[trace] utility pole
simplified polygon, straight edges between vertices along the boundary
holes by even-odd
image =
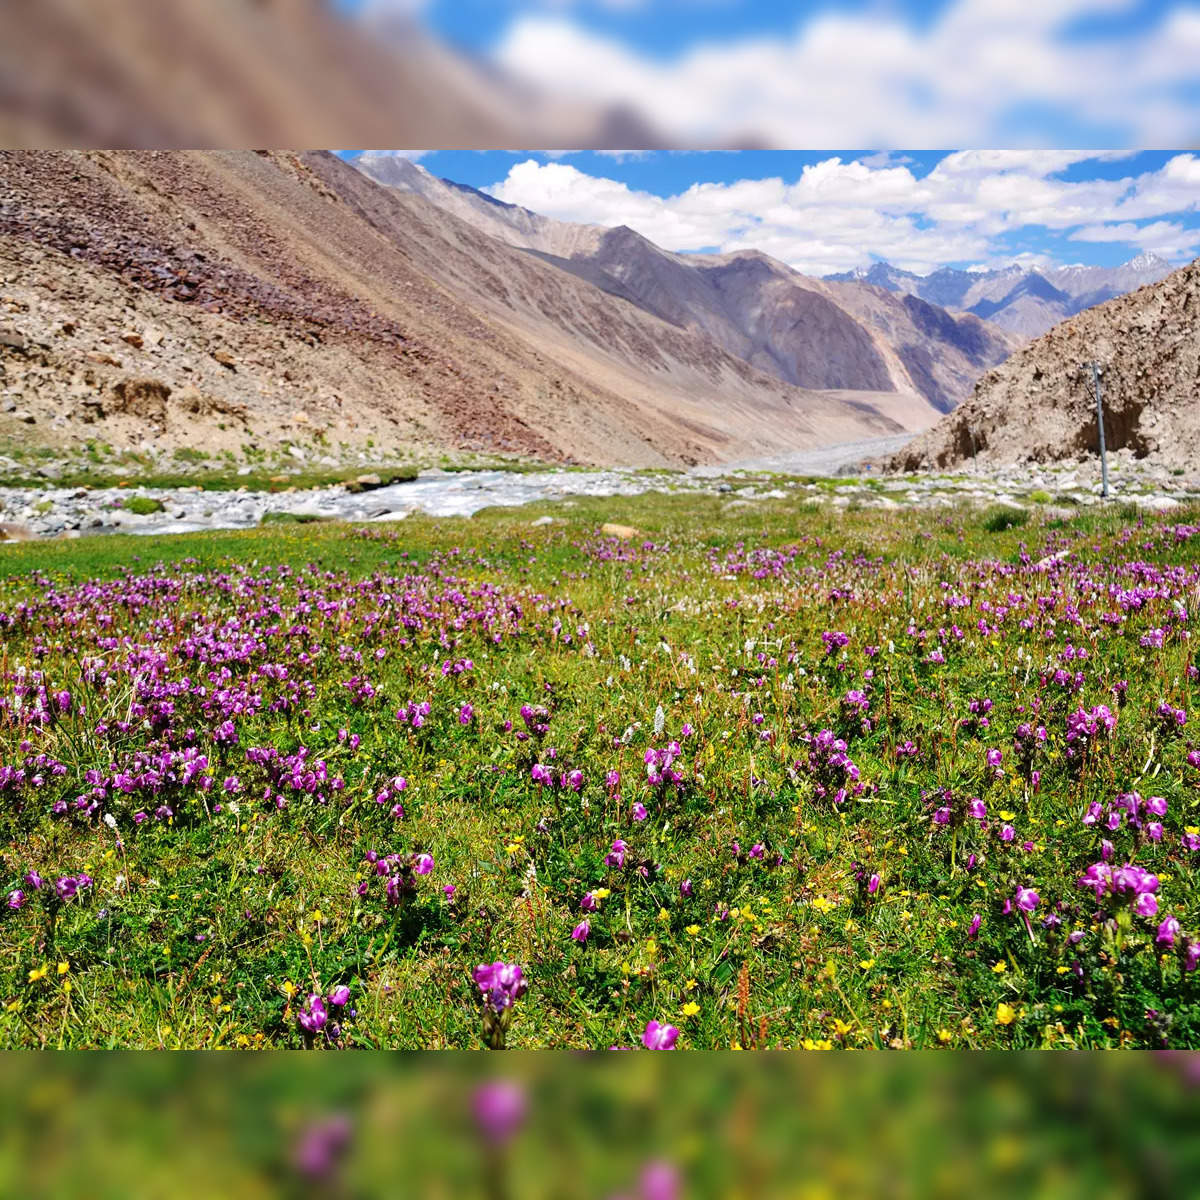
[[[1093,361],[1089,365],[1091,369],[1097,412],[1099,449],[1102,473],[1102,497],[1106,499],[1109,495],[1103,408],[1101,384],[1101,376],[1104,368],[1098,363]]]

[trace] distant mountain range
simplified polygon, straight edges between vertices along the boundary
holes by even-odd
[[[1168,261],[1152,253],[1144,253],[1114,268],[1077,265],[1032,270],[1014,266],[986,272],[944,268],[923,276],[898,268],[883,260],[867,268],[827,276],[826,281],[865,283],[895,293],[910,295],[951,310],[969,312],[1024,338],[1036,337],[1076,313],[1162,279],[1176,269]]]
[[[1020,341],[971,314],[950,314],[941,306],[910,295],[888,295],[872,288],[808,277],[757,250],[720,255],[679,254],[662,249],[632,229],[561,222],[498,200],[474,188],[436,177],[416,163],[386,152],[362,154],[353,161],[360,171],[387,187],[419,196],[488,235],[526,252],[680,329],[705,337],[724,351],[789,384],[806,389],[895,394],[917,401],[901,422],[922,421],[919,409],[947,412],[966,396],[981,371],[1003,360]]]

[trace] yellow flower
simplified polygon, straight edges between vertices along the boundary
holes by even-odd
[[[1011,1025],[1017,1018],[1017,1012],[1011,1005],[1001,1002],[997,1007],[995,1018],[996,1024],[1003,1026]]]
[[[47,965],[43,964],[42,966],[31,970],[28,974],[28,980],[32,983],[40,980],[46,977],[49,969]]]
[[[690,991],[694,990],[697,986],[697,982],[694,978],[690,978],[685,983],[685,990]]]
[[[298,990],[297,986],[290,981],[285,981],[282,986],[282,990],[286,998],[290,1000],[294,997]]]
[[[1000,819],[1007,821],[1015,820],[1016,815],[1014,812],[1005,809],[1000,811],[999,814]]]
[[[1007,969],[1007,963],[1003,960],[996,962],[992,968],[993,972],[999,975],[1005,973]]]
[[[806,1050],[832,1050],[832,1044],[829,1039],[822,1039],[818,1041],[805,1037],[802,1042],[802,1047]]]
[[[19,1011],[21,1004],[19,1000],[14,999],[6,1005],[5,1011],[11,1013]]]
[[[682,1008],[682,1013],[684,1017],[691,1017],[697,1014],[700,1010],[700,1006],[695,1001],[688,1001]]]
[[[610,890],[606,888],[600,888],[595,890],[593,894],[596,899],[600,900],[608,898],[611,894]]]
[[[875,966],[875,959],[873,958],[861,960],[860,959],[859,966],[861,970],[868,971]]]
[[[665,922],[669,920],[670,914],[666,908],[660,908],[657,915],[657,919],[661,922]]]
[[[835,1018],[834,1023],[834,1030],[837,1036],[844,1037],[849,1033],[853,1031],[853,1026],[843,1021],[839,1018]]]
[[[936,1033],[936,1038],[939,1044],[946,1045],[952,1041],[953,1035],[951,1031],[944,1029],[939,1029]]]
[[[656,955],[658,950],[658,945],[654,938],[651,938],[646,941],[645,950],[648,957],[652,957]]]
[[[324,916],[321,910],[318,908],[312,913],[312,921],[315,923],[319,923],[324,920]]]
[[[686,927],[685,932],[690,936],[695,937],[700,931],[700,925],[692,924]]]
[[[68,961],[60,961],[57,965],[57,974],[60,976],[67,974],[70,969],[70,965]]]

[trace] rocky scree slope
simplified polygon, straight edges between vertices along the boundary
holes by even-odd
[[[1106,447],[1182,471],[1200,468],[1200,258],[1161,281],[1085,311],[1052,329],[982,377],[970,399],[890,459],[891,469],[909,471],[952,466],[976,456],[982,464],[1060,461],[1090,456],[1098,453],[1098,428],[1090,371],[1079,365],[1094,360],[1105,366],[1102,378]]]
[[[526,454],[554,461],[659,465],[730,459],[781,444],[798,448],[925,427],[935,415],[919,397],[807,392],[758,370],[695,331],[681,330],[610,294],[477,231],[421,200],[382,188],[329,153],[103,152],[0,152],[0,411],[0,441],[65,445],[93,439],[117,446],[241,452],[285,445],[315,457],[334,447],[374,445],[378,453],[445,448]]]

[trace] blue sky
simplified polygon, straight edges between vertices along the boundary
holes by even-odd
[[[1134,146],[1197,145],[1200,135],[1200,0],[825,0],[794,3],[734,0],[340,0],[351,10],[413,13],[439,38],[558,98],[629,107],[673,144],[688,146],[742,144],[819,147],[879,145]]]
[[[985,151],[953,152],[775,151],[673,152],[405,151],[429,171],[558,219],[610,225],[627,224],[670,250],[706,252],[758,248],[809,273],[831,273],[885,259],[921,273],[941,267],[995,267],[1015,261],[1033,265],[1115,265],[1147,250],[1179,264],[1200,254],[1200,155],[1181,151]]]

